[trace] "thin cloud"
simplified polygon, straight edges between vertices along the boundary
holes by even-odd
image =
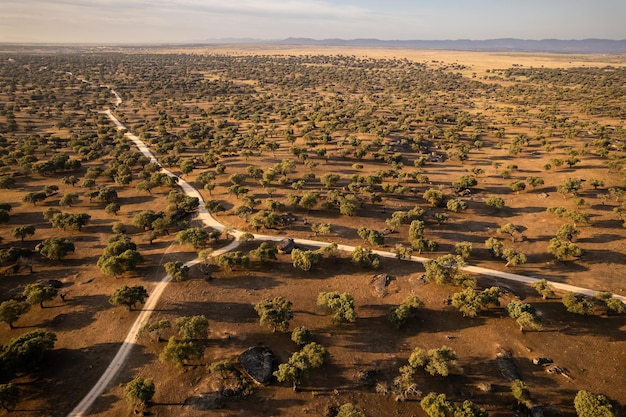
[[[388,0],[384,2],[372,0],[71,0],[1,0],[0,42],[183,42],[222,38],[240,38],[275,39],[289,37],[336,38],[425,39],[485,39],[503,37],[538,39],[547,37],[566,38],[604,37],[614,39],[626,38],[626,28],[621,21],[626,12],[626,3],[622,0],[547,0],[508,1],[496,0]]]

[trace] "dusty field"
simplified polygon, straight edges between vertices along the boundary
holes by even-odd
[[[190,281],[170,284],[154,316],[171,319],[184,315],[205,314],[210,321],[210,335],[205,356],[182,370],[157,360],[164,343],[140,338],[129,364],[93,408],[93,416],[122,416],[131,413],[123,398],[123,385],[137,375],[154,379],[158,389],[148,412],[161,416],[196,415],[325,416],[329,407],[352,402],[362,407],[368,416],[423,416],[418,399],[398,403],[392,394],[375,393],[376,383],[391,385],[413,348],[450,346],[459,354],[458,367],[448,378],[418,377],[420,390],[442,392],[457,403],[470,398],[496,416],[511,415],[515,402],[507,382],[494,363],[498,349],[510,351],[536,403],[554,407],[573,417],[573,397],[580,388],[605,394],[626,412],[624,317],[583,317],[567,313],[558,299],[542,300],[531,290],[504,282],[537,308],[546,322],[543,331],[522,333],[502,308],[493,308],[472,320],[443,302],[459,288],[421,283],[422,266],[384,259],[380,271],[395,277],[383,298],[368,285],[374,272],[355,269],[346,258],[325,262],[307,274],[292,267],[288,256],[281,255],[278,261],[263,267],[253,262],[249,271],[215,272],[210,282],[195,268]],[[382,230],[392,211],[428,206],[420,195],[433,185],[449,196],[455,195],[449,184],[475,166],[483,169],[468,201],[469,209],[439,225],[428,216],[426,235],[441,244],[432,257],[451,252],[455,243],[469,240],[475,248],[469,263],[504,270],[504,261],[491,259],[483,245],[486,237],[500,237],[495,230],[506,222],[523,226],[520,238],[510,244],[528,256],[528,263],[509,269],[513,272],[626,295],[623,279],[626,234],[613,210],[622,203],[602,196],[621,182],[622,173],[607,170],[604,158],[589,151],[574,168],[563,166],[546,171],[542,167],[554,157],[565,158],[567,147],[580,148],[595,137],[567,138],[556,129],[548,151],[536,141],[515,158],[489,133],[484,134],[485,147],[469,150],[469,160],[426,165],[422,170],[431,183],[415,185],[418,191],[402,195],[385,195],[383,203],[365,203],[355,218],[318,208],[310,211],[288,207],[298,219],[292,226],[272,231],[286,236],[311,237],[310,223],[332,223],[334,233],[318,239],[353,244],[364,244],[355,232],[362,226]],[[47,207],[59,208],[58,198],[75,187],[59,183],[61,175],[45,177],[32,175],[0,195],[0,202],[12,204],[11,221],[0,226],[3,248],[17,243],[9,232],[16,224],[36,224],[38,231],[21,245],[30,248],[47,237],[63,235],[74,240],[77,250],[60,263],[35,258],[33,275],[25,271],[1,279],[1,292],[42,279],[60,279],[67,301],[56,299],[30,311],[16,322],[17,329],[10,331],[4,322],[0,330],[1,343],[32,329],[43,328],[57,333],[58,341],[39,373],[14,380],[22,387],[23,397],[16,411],[0,415],[66,415],[98,379],[138,313],[108,304],[109,295],[122,284],[151,286],[163,276],[163,262],[192,259],[197,253],[174,242],[174,233],[149,243],[148,234],[129,225],[129,234],[146,260],[137,271],[119,278],[105,277],[95,266],[116,221],[131,225],[133,215],[142,209],[166,210],[168,189],[159,188],[148,194],[135,190],[136,177],[128,187],[116,186],[123,207],[117,216],[105,214],[102,205],[81,197],[80,204],[62,211],[87,212],[93,217],[82,232],[54,230],[40,216]],[[290,328],[303,325],[313,332],[314,340],[329,348],[330,361],[303,382],[300,392],[294,393],[288,383],[254,388],[248,397],[226,401],[221,410],[201,411],[188,404],[188,398],[218,388],[218,381],[209,375],[205,366],[220,359],[232,359],[248,347],[261,345],[271,348],[279,361],[286,361],[297,348],[286,333],[273,333],[259,325],[253,306],[263,298],[282,295],[294,302],[295,317]],[[275,50],[261,46],[245,48],[218,47],[182,52],[234,55],[353,55],[361,57],[405,59],[448,67],[470,78],[482,79],[491,75],[485,70],[512,66],[558,68],[624,66],[624,57],[470,53],[466,52],[300,48]],[[587,185],[581,190],[582,209],[593,217],[589,225],[581,227],[577,242],[584,250],[583,258],[574,262],[559,262],[546,252],[546,242],[565,221],[545,212],[546,207],[561,206],[576,210],[579,204],[557,192],[557,186],[570,177],[602,179],[606,185],[597,190]],[[228,176],[253,164],[265,169],[290,155],[288,142],[276,133],[281,149],[247,158],[239,155],[222,159],[228,170],[205,199],[220,199],[228,210],[216,215],[224,224],[253,231],[248,222],[233,213],[241,199],[227,194]],[[357,160],[338,156],[344,144],[328,144],[329,158],[312,169],[299,162],[290,177],[296,179],[314,170],[318,179],[325,172],[341,173],[344,189],[351,174],[370,175],[386,165],[366,157],[360,170],[353,168]],[[358,318],[355,324],[334,325],[314,305],[319,291],[347,291],[354,295]],[[415,319],[398,331],[386,321],[387,311],[413,293],[426,303]],[[157,108],[148,105],[133,109],[144,100],[143,92],[127,99],[120,111],[131,126],[159,117]],[[21,202],[24,194],[50,184],[61,187],[58,194],[35,206]],[[515,194],[508,189],[508,183],[535,175],[546,179],[545,185]],[[537,127],[520,112],[521,126],[506,125],[504,113],[493,117],[511,133],[534,135]],[[568,370],[569,378],[546,373],[544,368],[532,365],[533,357],[547,356]],[[71,133],[39,117],[33,127],[65,137]],[[489,195],[503,195],[506,207],[496,214],[482,203]],[[407,225],[386,238],[385,249],[391,250],[396,243],[406,243]],[[480,98],[471,113],[495,114],[488,97]],[[84,161],[79,177],[88,167],[112,162],[108,154],[99,161]],[[623,119],[595,117],[590,119],[623,128]],[[277,188],[272,198],[286,202],[290,188]],[[191,182],[209,168],[202,167],[184,177]],[[298,125],[294,145],[307,147]],[[134,80],[128,75],[118,79],[130,91]],[[479,383],[493,383],[493,393],[481,392]],[[509,164],[518,165],[505,180],[501,172]],[[255,196],[266,201],[270,196],[257,186]],[[373,380],[359,380],[364,371],[375,371]],[[29,116],[25,111],[16,116],[21,126]],[[478,279],[480,289],[494,284],[487,279]],[[238,134],[243,135],[251,121],[240,124]],[[364,142],[373,141],[374,135],[358,134]],[[306,185],[304,190],[322,190],[321,185]],[[413,170],[411,155],[404,171]],[[211,107],[200,100],[192,105]],[[194,156],[189,149],[182,156]],[[505,85],[512,81],[493,81]]]

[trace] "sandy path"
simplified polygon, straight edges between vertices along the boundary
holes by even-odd
[[[166,286],[171,280],[171,275],[165,275],[151,291],[150,295],[115,356],[100,378],[85,397],[81,401],[67,416],[72,417],[85,416],[95,401],[105,390],[123,367],[135,343],[139,331],[149,320]],[[180,179],[178,184],[187,195],[199,198],[202,207],[196,218],[206,225],[224,231],[224,226],[216,221],[204,208],[202,198],[198,191],[185,181]],[[130,133],[125,133],[126,137],[135,143],[141,153],[149,158],[153,162],[158,163],[156,159],[147,146],[136,136]],[[216,256],[234,249],[238,246],[239,242],[235,240],[228,245],[212,252],[210,256]],[[109,109],[104,112],[115,124],[118,130],[126,129],[124,125],[115,118]],[[184,264],[190,266],[200,263],[200,259],[195,259]],[[173,177],[176,175],[162,167],[161,172]],[[118,94],[114,93],[118,99]]]

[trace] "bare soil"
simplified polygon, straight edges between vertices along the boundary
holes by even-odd
[[[457,367],[448,378],[418,377],[421,392],[442,392],[457,403],[469,398],[489,411],[492,417],[512,415],[516,403],[510,391],[510,382],[501,375],[494,358],[501,349],[510,352],[536,403],[557,409],[565,416],[574,416],[573,399],[579,389],[605,394],[623,414],[626,410],[625,316],[582,317],[566,312],[559,299],[543,300],[527,287],[479,278],[479,288],[501,283],[535,306],[545,321],[544,330],[521,333],[502,307],[490,309],[476,318],[466,318],[444,301],[459,288],[422,283],[422,265],[384,259],[379,270],[394,277],[382,298],[369,285],[375,272],[356,269],[345,255],[306,273],[293,268],[287,254],[265,267],[253,262],[250,269],[241,271],[214,271],[209,281],[199,267],[193,267],[190,281],[169,284],[152,318],[156,319],[203,314],[210,320],[210,334],[204,359],[180,369],[157,358],[165,343],[144,338],[138,340],[130,360],[107,392],[96,402],[90,416],[125,416],[133,413],[123,398],[124,384],[136,376],[155,379],[156,395],[146,411],[158,416],[207,415],[190,398],[220,390],[220,382],[207,372],[207,364],[224,359],[232,359],[251,346],[268,346],[282,363],[298,348],[287,333],[274,333],[260,326],[253,306],[263,298],[282,295],[293,302],[295,316],[290,328],[304,325],[312,331],[315,340],[328,348],[331,360],[302,383],[297,393],[287,383],[252,387],[248,396],[223,400],[222,408],[208,412],[216,416],[326,416],[330,408],[349,402],[357,404],[370,416],[424,416],[417,397],[401,403],[392,393],[376,393],[376,385],[390,387],[415,346],[428,349],[448,345],[458,353]],[[16,330],[0,326],[1,343],[38,327],[56,332],[58,340],[38,374],[15,379],[23,394],[17,409],[0,415],[65,416],[91,388],[106,367],[138,314],[109,304],[108,299],[115,289],[124,284],[151,286],[164,275],[163,262],[194,259],[196,252],[175,242],[173,235],[161,236],[150,245],[146,233],[129,226],[129,232],[146,262],[134,273],[118,278],[104,276],[95,265],[117,220],[129,225],[135,212],[146,209],[165,210],[167,190],[159,188],[149,195],[136,191],[133,186],[117,188],[123,208],[118,216],[104,214],[102,206],[85,198],[75,207],[61,209],[70,212],[90,212],[92,219],[82,232],[53,230],[40,216],[47,207],[57,207],[60,196],[75,189],[53,177],[32,177],[18,188],[1,191],[0,202],[12,204],[12,223],[0,225],[4,246],[16,243],[8,231],[17,224],[37,224],[36,236],[26,238],[23,247],[32,247],[47,237],[63,235],[75,240],[77,251],[62,261],[50,263],[36,256],[32,275],[26,271],[0,279],[2,293],[41,279],[60,279],[67,301],[56,299],[30,311],[16,322]],[[626,295],[623,278],[626,234],[612,208],[619,204],[600,198],[608,190],[585,187],[580,195],[593,219],[590,226],[582,226],[578,242],[586,251],[576,262],[557,262],[546,251],[546,240],[565,222],[544,211],[551,206],[577,207],[572,200],[556,192],[556,187],[571,176],[602,179],[608,184],[618,184],[622,174],[608,171],[600,157],[587,154],[574,170],[565,166],[546,172],[541,168],[554,156],[563,157],[564,137],[550,140],[559,153],[539,152],[539,144],[514,159],[513,177],[504,182],[493,162],[511,163],[507,150],[489,146],[471,152],[471,163],[452,161],[423,169],[432,183],[452,195],[449,184],[475,166],[485,169],[468,200],[471,209],[461,214],[450,213],[450,221],[440,226],[428,219],[427,236],[440,242],[440,253],[449,253],[458,241],[471,241],[476,248],[469,263],[504,270],[504,261],[491,259],[482,245],[487,237],[500,237],[495,230],[506,222],[523,226],[522,235],[511,245],[528,256],[529,263],[513,268],[512,272]],[[510,54],[479,54],[436,51],[313,49],[274,50],[258,47],[248,49],[217,47],[200,50],[178,52],[289,55],[325,53],[465,64],[464,76],[485,76],[485,69],[512,65],[562,67],[624,65],[623,57]],[[365,204],[357,217],[347,217],[317,209],[309,212],[293,208],[297,223],[274,232],[294,237],[311,237],[310,223],[333,223],[334,234],[317,238],[340,243],[363,244],[355,232],[361,226],[382,230],[391,212],[425,205],[420,194],[385,198],[384,204]],[[314,304],[320,291],[346,291],[354,295],[358,318],[354,324],[334,325]],[[390,307],[398,305],[409,295],[416,295],[426,304],[416,317],[398,331],[385,318]],[[225,224],[253,231],[232,209],[240,202],[225,192],[228,182],[223,178],[209,198],[219,197],[230,209],[216,216]],[[49,184],[59,185],[60,193],[35,206],[20,202],[24,194]],[[545,177],[547,185],[515,194],[506,189],[507,182],[533,175]],[[355,160],[334,160],[315,169],[318,178],[325,172],[337,172],[348,178]],[[496,214],[480,203],[500,189],[507,206]],[[569,375],[548,374],[545,367],[532,365],[535,357],[549,357]],[[276,158],[268,153],[254,162],[265,169],[288,155],[289,145],[284,143]],[[406,240],[407,226],[386,237],[386,251]],[[237,155],[227,161],[230,174],[252,163]],[[156,115],[143,111],[126,115],[130,123]],[[360,174],[365,175],[379,169],[366,163]],[[293,178],[311,170],[299,164]],[[492,384],[493,392],[482,392],[480,384]],[[288,192],[279,190],[275,198],[284,198]],[[197,171],[185,178],[194,181]]]

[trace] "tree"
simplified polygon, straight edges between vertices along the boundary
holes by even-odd
[[[512,242],[515,242],[516,236],[519,232],[519,227],[511,223],[507,223],[496,230],[500,234],[504,234],[509,235],[510,238]]]
[[[485,204],[490,207],[497,211],[498,210],[502,209],[505,205],[505,201],[500,197],[494,196],[490,196],[485,199]]]
[[[534,307],[529,304],[516,301],[511,301],[506,307],[510,317],[515,318],[520,327],[520,331],[523,332],[526,328],[539,329],[542,327],[542,322]]]
[[[564,181],[565,182],[557,187],[557,191],[562,194],[577,194],[578,190],[582,187],[582,180],[574,178],[569,178]]]
[[[50,212],[51,215],[49,220],[53,227],[58,228],[65,230],[68,228],[77,230],[81,231],[83,226],[87,224],[91,218],[90,214],[84,213],[74,213]],[[44,214],[47,215],[48,213]]]
[[[455,253],[460,256],[465,260],[469,258],[471,254],[473,247],[472,243],[470,242],[460,242],[456,244],[455,245]]]
[[[121,208],[120,204],[116,202],[112,202],[114,203],[109,203],[105,208],[105,213],[109,214],[116,215],[118,214]]]
[[[262,227],[268,229],[275,229],[283,224],[281,217],[278,213],[266,210],[261,210],[254,215],[250,220],[250,224],[258,230],[258,229]]]
[[[422,238],[424,234],[424,227],[425,223],[423,221],[419,220],[412,220],[409,227],[408,237],[408,241],[411,243],[414,241]]]
[[[41,247],[39,251],[42,256],[50,260],[58,261],[66,257],[69,252],[75,252],[75,246],[72,242],[67,239],[63,238],[50,238],[45,240],[41,243]]]
[[[197,197],[188,196],[178,191],[171,191],[168,195],[166,201],[178,210],[183,210],[187,213],[194,212],[199,206],[199,198]]]
[[[514,192],[519,193],[520,191],[524,191],[526,187],[526,183],[525,183],[522,181],[514,181],[509,184],[510,189]]]
[[[323,365],[328,357],[328,352],[325,347],[319,344],[320,343],[310,342],[305,345],[301,350],[307,357],[310,364],[312,368],[318,368]]]
[[[26,236],[31,236],[35,234],[35,227],[32,225],[24,225],[22,226],[18,226],[14,228],[11,230],[11,234],[14,238],[18,238],[23,242]]]
[[[503,252],[504,246],[502,242],[494,238],[488,238],[485,242],[485,246],[489,251],[492,256],[497,257],[498,257],[502,256]]]
[[[349,322],[354,322],[356,319],[356,315],[354,303],[354,299],[351,294],[347,293],[331,292],[319,292],[317,299],[317,306],[323,308],[326,313],[334,313],[332,320],[335,323],[340,323],[344,321]]]
[[[294,267],[302,269],[304,271],[308,271],[318,264],[319,264],[322,258],[322,254],[318,251],[304,250],[298,249],[296,248],[292,250],[291,255],[292,262]]]
[[[207,200],[205,203],[205,209],[210,213],[217,213],[222,211],[226,211],[222,204],[221,201],[217,200]]]
[[[156,321],[152,321],[147,323],[138,331],[137,336],[138,338],[143,336],[147,334],[156,334],[157,341],[161,341],[161,335],[162,330],[168,329],[172,328],[170,320],[160,320]]]
[[[593,186],[594,188],[594,190],[596,190],[600,187],[604,187],[604,181],[603,181],[599,179],[592,178],[588,180],[589,185]]]
[[[410,218],[408,212],[402,211],[397,211],[393,213],[391,217],[385,220],[385,222],[389,228],[393,231],[397,229],[402,225],[408,223]]]
[[[164,266],[166,273],[171,276],[174,281],[178,282],[187,280],[189,275],[189,270],[190,270],[189,266],[185,265],[180,261],[173,261],[169,262],[165,262]]]
[[[25,195],[22,199],[23,202],[28,203],[35,205],[39,202],[43,201],[49,196],[44,192],[30,192]]]
[[[53,349],[55,343],[57,338],[55,333],[39,330],[35,330],[21,335],[16,338],[11,340],[0,349],[0,365],[2,366],[5,376],[20,372],[29,372],[35,369],[43,360],[46,351]]]
[[[621,301],[613,297],[613,294],[609,292],[599,292],[594,295],[594,298],[605,304],[608,312],[613,312],[617,314],[622,314],[626,313],[626,305]]]
[[[396,328],[400,328],[409,318],[413,317],[419,308],[423,307],[424,303],[416,296],[408,296],[401,305],[391,308],[388,314],[388,319]]]
[[[165,212],[155,212],[152,210],[144,210],[134,215],[133,220],[133,225],[141,229],[146,230],[153,230],[153,224],[156,220],[165,216]]]
[[[255,239],[253,234],[248,232],[244,232],[246,233],[243,233],[239,236],[238,241],[243,242],[250,242],[254,240]]]
[[[559,229],[557,232],[556,236],[558,239],[565,240],[572,242],[573,240],[580,232],[576,227],[570,224],[563,224]]]
[[[340,178],[340,176],[336,174],[332,173],[326,173],[320,177],[320,181],[322,185],[323,185],[327,188],[333,187],[336,185]]]
[[[59,201],[59,205],[64,206],[68,206],[70,207],[75,204],[79,201],[79,198],[77,193],[67,193],[63,195],[63,196]]]
[[[293,317],[293,313],[291,309],[292,303],[281,296],[277,296],[272,299],[268,298],[263,299],[254,307],[259,316],[261,325],[265,325],[271,328],[274,333],[277,329],[285,333],[288,330],[290,321]]]
[[[226,379],[228,372],[233,369],[233,364],[228,360],[222,360],[220,361],[213,362],[208,366],[210,374],[217,374],[222,381]]]
[[[311,370],[322,365],[328,356],[327,350],[322,346],[313,342],[306,345],[299,351],[292,354],[288,362],[279,365],[278,370],[273,373],[279,382],[290,381],[293,383],[293,388],[295,391],[302,378],[309,375]]]
[[[299,345],[306,345],[312,341],[312,337],[311,333],[307,328],[303,326],[299,326],[292,331],[291,338],[292,341]]]
[[[314,207],[317,202],[318,197],[319,199],[319,194],[316,192],[306,192],[301,198],[298,204],[303,208],[308,211]]]
[[[530,408],[532,404],[529,388],[522,380],[516,379],[511,386],[511,390],[518,403],[523,404]]]
[[[604,395],[592,393],[584,390],[580,390],[575,397],[574,404],[578,417],[617,417],[617,413],[609,401]]]
[[[14,329],[13,323],[17,320],[30,309],[30,304],[26,302],[11,299],[6,301],[5,301],[0,304],[0,321],[4,322],[9,324],[10,329]]]
[[[537,187],[537,186],[544,185],[544,181],[543,178],[534,176],[530,176],[526,178],[526,183],[533,188],[533,189]]]
[[[455,213],[466,210],[468,208],[468,204],[464,201],[459,199],[451,199],[447,201],[446,205],[447,209]]]
[[[3,175],[1,176],[0,177],[0,189],[7,189],[13,187],[15,184],[15,179],[12,177],[7,175]]]
[[[593,315],[594,311],[594,303],[586,296],[582,294],[578,294],[573,292],[568,292],[563,295],[562,300],[563,305],[566,307],[567,311],[573,313],[583,315]]]
[[[331,225],[326,223],[316,223],[311,225],[311,231],[315,233],[316,236],[325,235],[331,234],[332,230]]]
[[[359,237],[361,237],[364,241],[368,242],[373,245],[377,245],[380,246],[384,245],[385,238],[383,234],[378,231],[369,229],[364,227],[358,229],[357,233]]]
[[[454,417],[488,417],[488,413],[482,408],[476,406],[473,402],[469,400],[465,400],[460,407],[456,407],[454,413]]]
[[[210,238],[209,233],[206,229],[200,228],[191,228],[180,231],[176,236],[176,241],[182,244],[188,244],[192,246],[196,249],[201,248],[207,246],[208,242]]]
[[[0,406],[7,411],[13,410],[19,401],[20,393],[19,388],[15,385],[11,383],[5,384],[0,384]]]
[[[175,325],[178,330],[178,334],[182,339],[191,340],[196,340],[207,339],[209,334],[209,323],[207,318],[203,315],[196,315],[194,316],[186,316],[180,317],[175,321]]]
[[[117,201],[118,197],[118,195],[116,191],[112,188],[108,187],[101,187],[97,192],[95,196],[100,202],[108,204]]]
[[[544,300],[555,296],[555,293],[553,289],[548,283],[546,279],[540,279],[542,280],[532,283],[531,286],[539,293],[537,294],[541,295]]]
[[[257,249],[249,251],[249,255],[252,257],[258,259],[261,263],[265,264],[272,260],[277,260],[277,256],[278,250],[275,244],[271,244],[267,242],[262,242]]]
[[[304,376],[307,376],[310,371],[310,367],[306,361],[306,357],[299,352],[295,352],[290,359],[288,363],[283,363],[279,365],[278,370],[273,373],[279,382],[291,381],[293,385],[293,390],[296,391],[299,384]]]
[[[548,252],[554,256],[558,260],[564,261],[569,258],[579,258],[582,254],[582,249],[577,245],[571,242],[565,241],[558,238],[554,238],[549,241]]]
[[[465,267],[465,263],[462,257],[449,254],[433,260],[434,259],[429,260],[424,263],[425,270],[425,280],[428,282],[435,282],[442,285],[452,283],[457,277],[461,268]]]
[[[78,179],[76,176],[72,175],[68,176],[66,176],[61,179],[62,184],[69,185],[70,185],[73,187],[77,184],[79,180]]]
[[[427,190],[426,190],[423,195],[424,199],[432,205],[430,206],[436,207],[440,205],[442,203],[443,199],[443,193],[439,190],[437,190],[432,188]]]
[[[410,259],[412,255],[413,251],[412,247],[405,246],[401,244],[396,244],[393,251],[396,255],[397,260],[398,259]]]
[[[142,257],[136,250],[136,244],[132,242],[130,237],[124,234],[117,234],[110,237],[106,248],[104,249],[103,254],[97,261],[97,266],[103,273],[116,276],[130,270],[135,270],[137,263],[142,262]]]
[[[456,191],[460,191],[469,189],[477,185],[478,183],[477,179],[473,176],[464,175],[459,178],[460,179],[452,183],[452,186]]]
[[[574,155],[570,155],[566,161],[565,161],[569,167],[569,168],[573,168],[572,167],[580,162],[580,159]]]
[[[507,248],[502,251],[502,256],[507,262],[505,266],[507,267],[512,266],[516,266],[527,262],[527,258],[522,252],[518,252],[511,248]]]
[[[352,251],[352,262],[356,265],[365,268],[377,269],[380,264],[380,256],[374,253],[369,249],[358,246]]]
[[[116,290],[109,300],[112,305],[119,306],[125,306],[129,311],[133,309],[136,304],[139,303],[143,304],[145,300],[149,296],[146,289],[142,286],[137,285],[135,286],[130,286],[124,285]]]
[[[219,255],[215,259],[217,265],[223,268],[227,268],[232,271],[236,267],[244,269],[248,267],[249,263],[249,257],[245,255],[240,251],[230,252]]]
[[[131,406],[135,406],[139,404],[146,405],[151,400],[155,393],[155,386],[152,379],[144,379],[140,377],[136,377],[125,385],[124,393],[127,401]]]
[[[158,358],[163,362],[168,361],[174,362],[177,365],[182,367],[187,362],[191,359],[199,359],[203,356],[205,348],[204,344],[188,339],[180,338],[176,336],[172,336]]]
[[[477,316],[483,306],[481,298],[477,291],[471,288],[467,288],[461,292],[455,293],[452,297],[452,305],[457,308],[462,312],[464,317],[468,316],[473,317]]]
[[[357,208],[353,200],[346,198],[344,198],[340,200],[339,207],[340,214],[348,216],[353,216],[357,214]]]
[[[26,302],[31,305],[39,304],[40,308],[43,308],[43,302],[51,300],[56,296],[58,292],[57,288],[50,285],[44,285],[36,283],[34,284],[28,284],[24,289],[23,294],[26,298]]]
[[[337,415],[336,413],[336,417],[366,417],[362,410],[358,407],[354,405],[351,403],[347,403],[340,406]]]
[[[441,348],[428,350],[428,354],[429,360],[427,365],[425,366],[425,370],[432,375],[435,376],[435,375],[446,376],[449,374],[450,366],[450,362],[456,360],[457,356],[455,352],[451,349],[445,346]]]
[[[421,406],[424,411],[430,417],[452,417],[454,412],[454,404],[450,402],[447,398],[445,394],[438,394],[431,392],[423,398],[420,403]]]

